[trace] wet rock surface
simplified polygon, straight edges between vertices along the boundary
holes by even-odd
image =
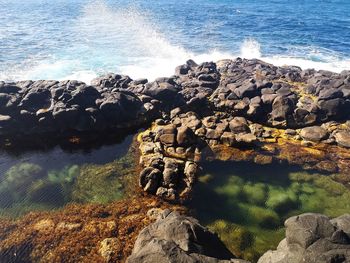
[[[285,223],[286,229],[286,239],[282,240],[276,251],[268,251],[259,259],[258,263],[282,263],[286,262],[291,263],[308,262],[313,263],[350,262],[350,238],[349,234],[350,226],[350,215],[347,214],[331,220],[326,216],[319,214],[304,214],[287,219]]]
[[[140,231],[154,221],[146,212],[150,210],[166,210],[170,205],[154,198],[137,198],[111,203],[107,205],[87,204],[71,204],[67,207],[57,211],[47,212],[32,212],[16,220],[12,219],[0,218],[0,262],[76,262],[95,262],[99,263],[114,262],[125,262],[132,251],[134,243]],[[186,208],[172,205],[172,209],[183,214]]]
[[[12,83],[0,82],[0,137],[53,133],[107,131],[111,129],[134,128],[153,122],[151,127],[138,135],[141,171],[137,182],[144,192],[172,201],[185,200],[189,198],[201,169],[200,160],[212,159],[242,161],[251,161],[261,164],[268,164],[277,161],[300,165],[307,169],[315,169],[331,173],[340,172],[344,174],[342,181],[349,184],[350,162],[350,72],[334,73],[325,71],[303,70],[297,67],[279,67],[254,59],[238,59],[198,64],[191,60],[176,68],[175,75],[168,78],[159,78],[152,82],[145,79],[133,80],[129,77],[116,74],[107,74],[92,81],[90,85],[77,81],[23,81]],[[43,216],[22,234],[14,231],[10,223],[3,223],[10,230],[3,234],[0,249],[0,258],[8,260],[12,253],[23,250],[25,254],[17,256],[19,260],[30,258],[34,261],[50,262],[54,259],[63,260],[71,258],[71,252],[57,253],[63,245],[51,240],[58,250],[50,254],[50,248],[43,246],[44,234],[54,231],[57,240],[69,233],[93,232],[96,239],[92,245],[86,236],[82,243],[91,247],[91,255],[86,251],[86,258],[93,255],[99,263],[124,259],[131,248],[125,237],[140,229],[140,219],[143,227],[149,222],[142,207],[138,206],[138,211],[130,211],[121,220],[134,222],[129,229],[129,223],[119,222],[125,228],[101,226],[104,230],[80,220],[56,222],[54,218]],[[149,213],[154,218],[159,214],[157,221],[144,229],[140,234],[128,262],[245,262],[234,259],[215,236],[202,227],[196,220],[175,213],[154,211]],[[272,262],[349,262],[349,215],[331,220],[324,216],[315,214],[305,214],[286,220],[286,238],[275,251],[269,251],[260,259],[259,263]],[[16,226],[28,226],[28,222],[23,221]],[[8,237],[17,238],[14,245]],[[81,235],[68,235],[72,240]],[[117,208],[123,212],[123,205]]]
[[[53,132],[82,131],[101,131],[114,128],[122,128],[135,127],[145,122],[155,114],[156,102],[145,101],[143,97],[125,89],[131,80],[127,77],[116,75],[111,76],[107,75],[105,78],[92,81],[96,85],[90,85],[77,81],[31,81],[11,83],[0,82],[0,136],[10,136],[16,134],[43,134]]]
[[[183,216],[176,212],[172,212],[169,210],[165,210],[158,216],[157,221],[143,229],[138,236],[132,253],[126,262],[131,263],[162,262],[172,263],[182,262],[227,263],[244,263],[248,261],[238,259],[234,259],[234,257],[223,244],[217,236],[199,224],[197,220],[191,217]]]
[[[153,119],[162,112],[169,112],[178,106],[180,112],[194,111],[204,114],[213,110],[218,110],[268,126],[283,128],[302,128],[307,126],[318,125],[330,121],[347,121],[350,111],[350,88],[348,72],[338,74],[324,71],[302,70],[297,67],[277,67],[256,59],[248,60],[239,58],[235,60],[223,60],[216,63],[208,62],[198,65],[190,59],[186,64],[176,68],[175,75],[169,78],[159,78],[150,83],[147,79],[132,80],[130,77],[116,74],[108,74],[93,80],[90,85],[77,81],[23,81],[11,83],[0,82],[0,134],[5,135],[16,133],[41,133],[71,130],[82,131],[103,130],[115,127],[130,127]]]
[[[287,160],[290,164],[297,164],[312,169],[316,169],[328,172],[346,172],[350,169],[348,154],[344,149],[349,147],[350,126],[348,122],[350,101],[344,90],[350,90],[347,73],[339,74],[321,71],[303,70],[297,67],[277,67],[258,60],[237,59],[233,60],[223,60],[216,63],[205,63],[198,65],[191,60],[176,69],[176,75],[170,79],[176,83],[181,99],[177,95],[171,102],[161,101],[173,110],[163,112],[163,116],[156,120],[152,128],[140,136],[141,164],[145,169],[143,174],[152,168],[160,170],[163,176],[144,178],[140,184],[145,191],[170,199],[180,198],[190,193],[196,177],[195,173],[189,177],[184,172],[184,165],[187,160],[196,164],[196,172],[200,171],[199,161],[206,157],[208,153],[221,160],[245,160],[265,164],[275,161]],[[177,159],[177,165],[172,167],[173,171],[157,167],[151,164],[154,158],[164,163],[164,158]],[[341,157],[335,157],[338,151]]]

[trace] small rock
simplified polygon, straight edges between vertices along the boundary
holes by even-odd
[[[35,224],[33,228],[36,230],[40,231],[39,232],[43,231],[47,232],[45,231],[51,231],[55,225],[54,221],[50,219],[45,219],[41,220]]]
[[[118,243],[118,238],[107,238],[100,242],[100,245],[99,252],[103,258],[104,258],[106,263],[108,263],[112,262],[113,258],[113,257],[118,249],[119,244]]]
[[[236,135],[236,141],[240,143],[244,143],[249,144],[253,143],[257,141],[257,137],[254,135],[250,133],[244,134],[241,133]]]
[[[309,127],[303,128],[300,132],[300,136],[305,140],[311,141],[314,142],[318,142],[322,140],[327,138],[328,134],[328,132],[323,128],[319,126],[311,126],[313,127]]]
[[[230,130],[234,133],[243,133],[251,131],[250,130],[247,121],[244,117],[234,117],[229,123]]]
[[[228,146],[233,146],[236,141],[236,139],[235,135],[231,132],[224,132],[220,139],[220,141],[224,144]]]
[[[166,145],[171,146],[175,144],[175,134],[164,134],[159,137],[161,143]]]
[[[81,228],[82,224],[80,223],[71,223],[65,222],[61,222],[57,224],[57,229],[69,230],[73,230]]]
[[[348,148],[350,148],[350,132],[348,131],[338,131],[334,136],[336,141],[338,145]]]

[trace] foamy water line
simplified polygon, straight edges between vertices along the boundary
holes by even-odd
[[[190,58],[199,63],[206,61],[217,61],[223,59],[233,59],[237,57],[248,58],[257,58],[278,66],[289,65],[299,66],[303,69],[309,68],[322,69],[337,72],[350,69],[350,59],[338,55],[331,51],[315,47],[293,47],[292,51],[284,54],[264,55],[263,48],[259,42],[253,38],[243,39],[239,50],[228,52],[220,50],[209,50],[203,53],[194,52],[169,41],[158,25],[154,22],[152,15],[135,7],[121,8],[111,8],[103,1],[94,1],[85,6],[80,16],[75,20],[70,29],[75,37],[69,47],[49,56],[43,57],[33,57],[5,70],[4,72],[0,72],[0,80],[51,79],[63,80],[68,79],[77,79],[88,83],[97,76],[109,72],[125,74],[135,79],[147,77],[150,81],[158,77],[173,75],[176,66],[183,64]]]

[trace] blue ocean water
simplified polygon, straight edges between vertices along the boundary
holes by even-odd
[[[150,79],[173,74],[175,66],[182,64],[189,58],[199,61],[214,61],[225,58],[243,57],[250,58],[257,57],[278,65],[292,64],[307,68],[325,69],[339,72],[350,67],[350,0],[203,0],[199,1],[181,0],[160,0],[156,1],[138,0],[131,1],[119,0],[0,0],[0,80],[41,79],[78,79],[88,82],[96,76],[108,72],[115,72],[127,74],[134,78],[145,77]]]

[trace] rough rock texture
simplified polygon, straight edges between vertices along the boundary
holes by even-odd
[[[304,262],[313,263],[325,263],[350,262],[350,215],[347,214],[331,220],[326,216],[319,214],[313,214],[310,213],[292,217],[286,220],[285,224],[286,228],[286,239],[282,240],[276,251],[268,251],[259,259],[258,263],[300,263]]]
[[[4,135],[8,136],[21,133],[26,134],[38,134],[54,132],[83,131],[101,131],[112,128],[123,128],[136,127],[157,115],[157,100],[152,101],[144,96],[125,90],[129,82],[127,77],[116,75],[108,75],[108,79],[100,79],[92,81],[96,85],[90,85],[77,81],[30,81],[11,83],[0,82],[0,135]]]
[[[297,67],[277,67],[256,59],[248,60],[238,58],[234,60],[221,60],[216,63],[208,62],[199,65],[191,60],[175,69],[175,75],[169,78],[159,78],[150,83],[146,79],[132,80],[130,77],[116,74],[107,74],[92,81],[90,85],[77,81],[23,81],[12,83],[0,82],[0,135],[10,135],[16,133],[40,133],[73,130],[80,131],[103,130],[111,128],[136,126],[153,119],[162,112],[167,113],[179,106],[178,112],[194,111],[203,115],[215,109],[268,126],[293,129],[320,124],[331,121],[345,121],[349,119],[350,107],[350,74],[347,70],[339,74],[325,71],[303,70]]]
[[[89,263],[124,262],[131,253],[136,239],[140,231],[155,220],[147,215],[148,210],[163,210],[169,208],[169,204],[153,197],[133,198],[104,205],[98,204],[71,204],[57,211],[45,212],[32,212],[16,220],[9,218],[0,218],[0,263],[31,263],[37,262],[50,263],[55,262],[80,263]],[[171,209],[185,214],[186,209],[172,204]]]
[[[182,216],[176,212],[172,212],[169,210],[164,210],[158,217],[157,221],[143,229],[140,233],[137,239],[131,256],[127,259],[127,263],[189,263],[193,262],[214,263],[230,263],[243,263],[247,261],[237,259],[230,253],[217,236],[199,224],[197,220],[191,217]]]
[[[140,164],[144,168],[141,172],[139,184],[145,191],[162,197],[166,199],[186,199],[190,194],[200,169],[200,160],[214,158],[221,160],[246,161],[252,161],[259,164],[267,164],[277,161],[286,161],[291,164],[301,165],[306,169],[315,169],[324,172],[350,174],[350,151],[346,148],[349,144],[348,138],[350,131],[347,125],[334,122],[329,122],[319,126],[308,127],[301,129],[282,129],[267,127],[251,121],[244,117],[234,117],[229,114],[218,112],[202,115],[193,111],[182,112],[178,109],[174,109],[169,116],[156,120],[152,127],[139,135],[140,151]],[[345,176],[346,180],[345,183],[350,181],[350,177]],[[339,146],[335,145],[337,140]]]
[[[155,96],[154,90],[158,90],[161,81],[166,81],[161,90],[167,87],[173,92],[172,99],[157,97],[165,110],[161,118],[157,119],[151,129],[140,135],[141,165],[145,168],[140,175],[140,186],[146,191],[170,199],[186,196],[190,193],[199,168],[198,161],[211,152],[214,157],[223,160],[253,161],[263,164],[270,163],[275,160],[286,160],[290,163],[302,165],[306,168],[322,170],[328,172],[342,172],[347,173],[350,169],[349,153],[342,148],[349,148],[350,128],[349,118],[350,114],[349,71],[338,74],[324,71],[302,70],[297,67],[277,67],[258,60],[237,59],[233,60],[225,60],[198,65],[192,61],[176,68],[175,77],[158,79],[157,84],[141,85],[131,90]],[[193,164],[191,173],[185,173],[186,160]],[[165,166],[165,157],[174,164]],[[222,144],[229,148],[223,149]],[[338,144],[339,148],[333,146]]]

